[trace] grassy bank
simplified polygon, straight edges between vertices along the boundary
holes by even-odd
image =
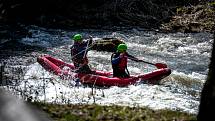
[[[100,106],[95,104],[91,105],[62,105],[56,104],[40,103],[38,102],[33,104],[40,108],[47,113],[53,119],[57,121],[196,121],[196,115],[192,114],[190,114],[178,111],[164,110],[152,110],[148,108],[143,108],[137,107],[131,108],[133,107],[112,106]]]

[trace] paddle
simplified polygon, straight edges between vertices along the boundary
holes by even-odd
[[[88,40],[87,46],[85,50],[83,58],[85,58],[87,53],[87,50],[89,45],[89,41]]]
[[[163,63],[152,63],[141,60],[139,60],[139,62],[143,62],[149,64],[156,66],[158,69],[165,68],[167,68],[167,65]]]

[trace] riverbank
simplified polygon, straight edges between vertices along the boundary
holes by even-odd
[[[213,33],[215,26],[215,2],[210,2],[202,4],[201,4],[194,6],[193,5],[189,6],[178,7],[174,16],[172,16],[169,22],[163,23],[160,27],[161,30],[168,32],[176,32],[191,33],[202,32],[206,32]]]
[[[36,103],[32,103],[44,111],[53,119],[57,121],[102,121],[153,121],[196,121],[196,115],[182,112],[178,111],[164,110],[152,110],[148,108],[139,107],[135,107],[117,106],[116,105],[110,106],[100,106],[95,104],[91,105],[82,105],[84,104],[78,105],[80,104],[74,105],[67,104],[65,105],[41,103],[37,102]]]

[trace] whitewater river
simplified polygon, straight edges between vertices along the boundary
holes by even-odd
[[[34,51],[29,53],[31,61],[29,63],[29,57],[22,56],[18,58],[13,57],[14,61],[22,60],[20,63],[15,65],[11,64],[5,66],[8,68],[22,68],[25,72],[21,74],[20,79],[11,85],[4,88],[11,90],[15,94],[23,98],[30,97],[34,100],[40,101],[61,103],[84,104],[90,104],[94,103],[104,105],[119,105],[141,107],[147,106],[153,109],[168,109],[175,110],[197,114],[199,103],[201,90],[206,79],[212,46],[213,35],[206,33],[195,33],[191,34],[175,33],[160,33],[136,29],[112,31],[110,30],[87,30],[87,29],[71,31],[67,30],[47,29],[34,26],[28,26],[27,29],[32,33],[32,37],[20,38],[19,43],[30,45],[42,48],[47,51]],[[119,38],[125,41],[128,46],[128,51],[129,53],[146,61],[156,63],[165,63],[172,70],[172,74],[161,81],[159,85],[141,84],[132,85],[128,87],[95,88],[83,86],[74,86],[74,80],[63,80],[44,70],[36,61],[36,57],[44,54],[48,54],[67,62],[71,63],[69,46],[74,42],[69,38],[76,33],[82,33],[86,38],[90,35],[92,35],[94,39],[106,37],[112,37]],[[99,52],[91,49],[88,53],[89,62],[92,69],[111,71],[110,57],[112,53],[108,52]],[[129,60],[128,65],[128,69],[131,74],[145,73],[155,69],[156,67],[143,63],[133,62]]]

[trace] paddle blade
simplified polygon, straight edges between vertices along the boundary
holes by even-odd
[[[163,68],[167,68],[167,65],[162,63],[156,63],[155,66],[159,69]]]

